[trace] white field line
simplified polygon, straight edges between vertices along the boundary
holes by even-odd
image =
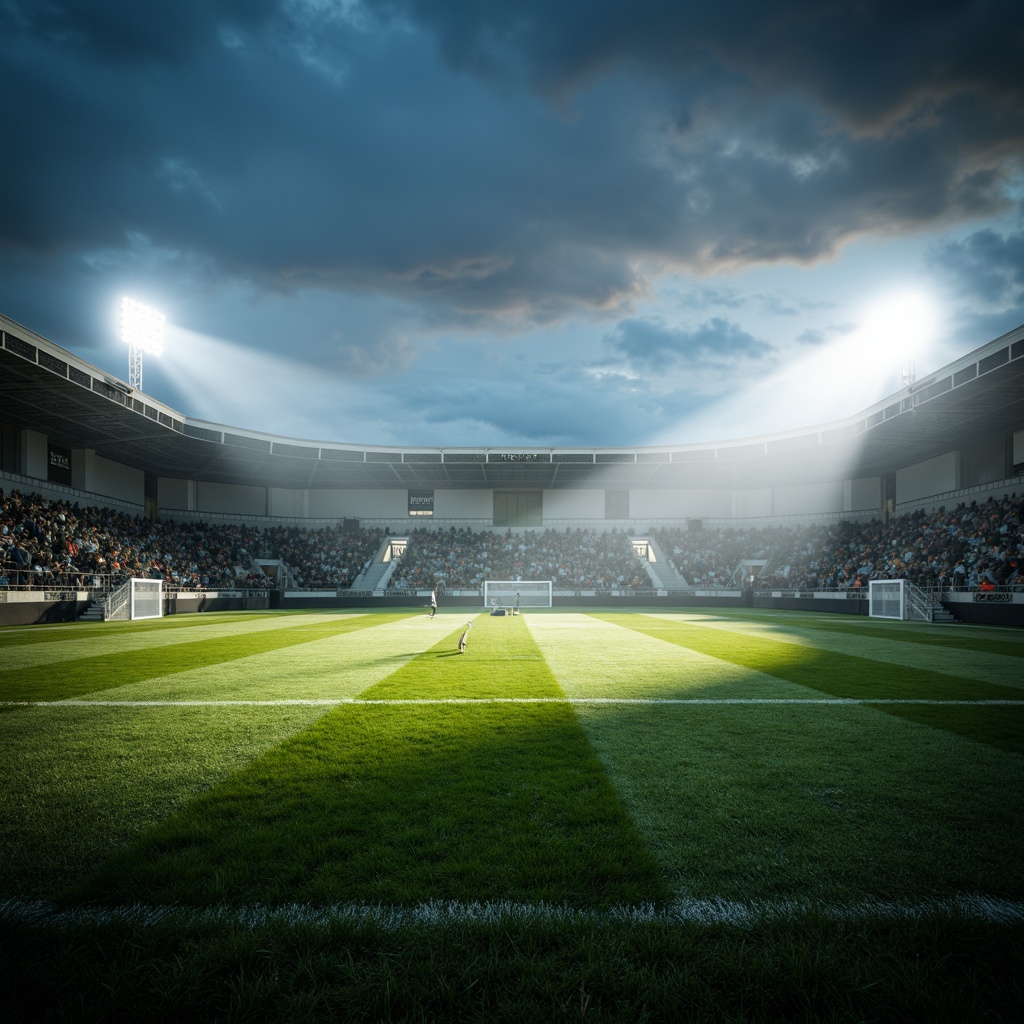
[[[357,903],[318,905],[295,903],[271,907],[258,904],[238,906],[220,905],[197,908],[175,905],[126,904],[109,907],[91,906],[64,909],[44,901],[0,900],[0,920],[62,930],[118,924],[139,927],[163,926],[234,925],[252,929],[269,925],[329,927],[341,923],[370,926],[393,931],[408,927],[442,927],[456,925],[533,924],[680,925],[685,924],[753,926],[759,922],[819,918],[840,922],[949,918],[1004,924],[1024,921],[1024,904],[988,896],[960,895],[912,902],[868,899],[847,905],[795,900],[738,902],[724,899],[679,899],[663,906],[650,903],[614,906],[606,909],[580,908],[554,903],[431,901],[407,907]]]
[[[473,698],[371,699],[349,698],[253,700],[81,700],[69,699],[58,701],[0,701],[0,706],[61,708],[66,707],[167,707],[191,706],[210,707],[334,706],[353,705],[364,706],[517,704],[617,705],[926,705],[949,706],[1024,706],[1024,699],[923,699],[861,698],[628,698],[584,697],[518,698],[482,697]]]

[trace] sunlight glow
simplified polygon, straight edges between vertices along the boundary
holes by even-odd
[[[262,430],[295,438],[343,441],[349,438],[335,436],[338,408],[351,410],[354,422],[365,425],[370,437],[378,425],[360,395],[358,384],[343,379],[326,368],[318,372],[307,364],[293,361],[217,337],[172,325],[169,334],[175,358],[161,363],[161,372],[183,397],[182,402],[188,415],[245,429]],[[272,413],[273,427],[267,423]]]
[[[934,304],[923,294],[910,292],[888,296],[868,308],[861,334],[868,357],[877,359],[880,367],[899,364],[905,367],[912,364],[934,337],[936,316]]]

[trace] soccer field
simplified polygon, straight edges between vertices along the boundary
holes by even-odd
[[[0,936],[6,945],[0,1002],[14,1019],[421,1020],[1017,1020],[1023,1006],[1024,635],[1019,631],[760,612],[543,612],[511,617],[441,613],[248,613],[0,630]],[[456,646],[468,617],[474,622],[465,655]]]

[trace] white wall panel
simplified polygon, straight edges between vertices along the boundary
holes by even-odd
[[[120,464],[96,455],[94,460],[92,479],[88,489],[96,493],[135,503],[143,504],[145,497],[145,471]]]
[[[882,481],[880,477],[870,477],[847,481],[847,496],[844,511],[880,510],[882,505]]]
[[[575,519],[603,521],[605,513],[605,491],[593,489],[579,490],[550,490],[545,492],[543,498],[543,513],[545,522],[561,519]]]
[[[732,496],[730,491],[705,489],[686,490],[660,489],[637,489],[630,492],[630,512],[633,519],[714,518],[725,518],[732,514]]]
[[[197,511],[214,513],[261,516],[266,515],[266,488],[253,486],[212,483],[200,481],[197,486]]]
[[[434,518],[447,519],[483,519],[489,525],[493,516],[493,491],[489,489],[474,490],[462,489],[440,489],[434,491]],[[422,517],[412,517],[417,520]],[[422,518],[422,522],[429,521]]]
[[[773,493],[773,515],[780,516],[833,513],[842,511],[844,503],[844,488],[842,480],[828,483],[815,484],[775,489]]]
[[[956,489],[960,486],[959,479],[959,452],[951,451],[935,458],[906,467],[896,471],[896,504],[928,497]]]
[[[188,499],[190,481],[171,478],[159,478],[158,483],[158,503],[161,511],[166,510],[188,510],[189,506]]]

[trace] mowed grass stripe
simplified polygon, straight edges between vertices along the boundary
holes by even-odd
[[[803,687],[678,645],[664,643],[657,632],[647,636],[583,613],[554,615],[526,615],[522,617],[564,692],[573,699],[592,698],[682,699],[705,698],[800,698],[808,695]]]
[[[914,622],[888,622],[830,613],[819,618],[799,617],[795,623],[801,628],[831,631],[837,628],[855,631],[858,636],[889,640],[940,648],[949,652],[966,651],[982,654],[992,654],[1019,659],[1024,658],[1024,634],[1019,637],[992,632],[991,627],[976,627],[966,624],[949,624],[937,625]],[[744,619],[763,621],[767,623],[778,623],[776,618],[758,616],[757,611],[741,613]]]
[[[392,612],[362,616],[358,627],[342,632],[317,633],[312,642],[257,653],[229,661],[150,678],[90,694],[87,699],[136,700],[175,700],[218,699],[222,700],[333,699],[353,697],[430,648],[436,639],[436,630],[430,627],[423,616],[396,618]]]
[[[361,901],[415,906],[430,900],[507,900],[593,906],[665,900],[669,893],[570,707],[563,704],[345,707],[331,713],[184,808],[67,895],[72,900],[171,902],[189,905]],[[472,637],[478,654],[451,655],[459,631],[444,636],[436,646],[363,694],[423,694],[449,688],[562,695],[522,622],[484,624]]]
[[[31,709],[0,721],[0,778],[5,779],[0,799],[0,861],[4,866],[4,886],[13,886],[12,894],[52,895],[56,884],[65,885],[203,790],[240,768],[335,706],[166,706],[108,707],[90,698],[76,707],[52,703],[42,717]],[[245,687],[250,693],[315,692],[319,686],[336,697],[359,693],[429,645],[415,620],[371,615],[365,618],[379,625],[288,648],[143,683],[168,690],[185,686],[207,696]],[[392,652],[386,659],[379,656],[381,646]]]
[[[366,613],[297,616],[273,613],[247,619],[236,616],[221,617],[218,613],[190,616],[190,621],[184,625],[162,625],[173,621],[169,619],[160,620],[160,625],[136,629],[132,628],[106,631],[105,624],[98,624],[100,631],[88,628],[88,623],[83,629],[51,635],[49,644],[0,650],[0,663],[4,670],[30,667],[110,654],[114,654],[236,635],[241,632],[255,633],[304,627],[313,628],[345,618],[361,616]]]
[[[145,708],[126,714],[121,708],[60,706],[29,711],[0,719],[0,865],[0,890],[5,896],[49,898],[216,782],[238,770],[324,713],[323,707],[229,708]]]
[[[665,619],[668,623],[689,622],[703,626],[781,642],[796,643],[842,654],[851,653],[890,665],[900,665],[976,681],[1014,687],[1017,691],[1024,690],[1024,666],[1018,659],[987,652],[963,652],[917,643],[904,643],[899,632],[880,639],[873,630],[864,635],[860,631],[840,628],[829,629],[824,625],[814,629],[779,618],[770,621],[754,620],[744,617],[736,619],[728,615],[710,615],[694,617],[670,613],[657,613],[655,617]],[[913,632],[916,624],[907,623],[907,630]],[[827,617],[834,620],[839,617],[833,613]]]
[[[121,685],[204,666],[224,664],[240,658],[308,643],[333,635],[361,630],[388,620],[396,620],[406,616],[396,612],[389,615],[348,617],[317,622],[315,626],[301,625],[262,631],[249,630],[244,623],[236,623],[230,635],[154,647],[144,647],[121,654],[108,653],[19,669],[0,670],[0,699],[15,700],[53,699],[58,696],[75,697],[86,693],[107,690],[115,680]]]
[[[65,634],[73,634],[80,639],[108,638],[122,634],[131,634],[199,627],[211,627],[237,621],[255,621],[260,618],[276,617],[279,613],[273,612],[225,613],[185,613],[154,619],[129,621],[115,620],[103,622],[81,621],[62,624],[37,624],[0,628],[0,654],[13,648],[59,643]]]
[[[710,628],[695,624],[693,619],[666,628],[666,620],[651,616],[598,613],[595,617],[736,664],[838,697],[869,698],[923,698],[1016,700],[1019,689],[963,679],[902,665],[896,667],[851,654],[837,654],[794,643],[771,640],[729,630]],[[872,705],[878,711],[949,731],[1016,753],[1024,753],[1024,710],[1019,705],[981,706]]]
[[[1020,822],[1024,809],[1024,768],[1020,756],[888,715],[867,706],[834,706],[813,715],[796,706],[582,706],[575,710],[641,832],[678,896],[697,899],[814,901],[837,904],[867,899],[907,902],[972,894],[1020,901],[1024,896],[1024,862],[1020,855]]]
[[[520,696],[559,697],[564,696],[520,617],[497,617],[484,614],[458,619],[456,629],[446,633],[429,652],[409,666],[407,671],[396,672],[360,695],[364,699]],[[458,639],[468,623],[472,623],[465,654],[459,654]],[[430,620],[439,628],[451,630],[451,616]]]

